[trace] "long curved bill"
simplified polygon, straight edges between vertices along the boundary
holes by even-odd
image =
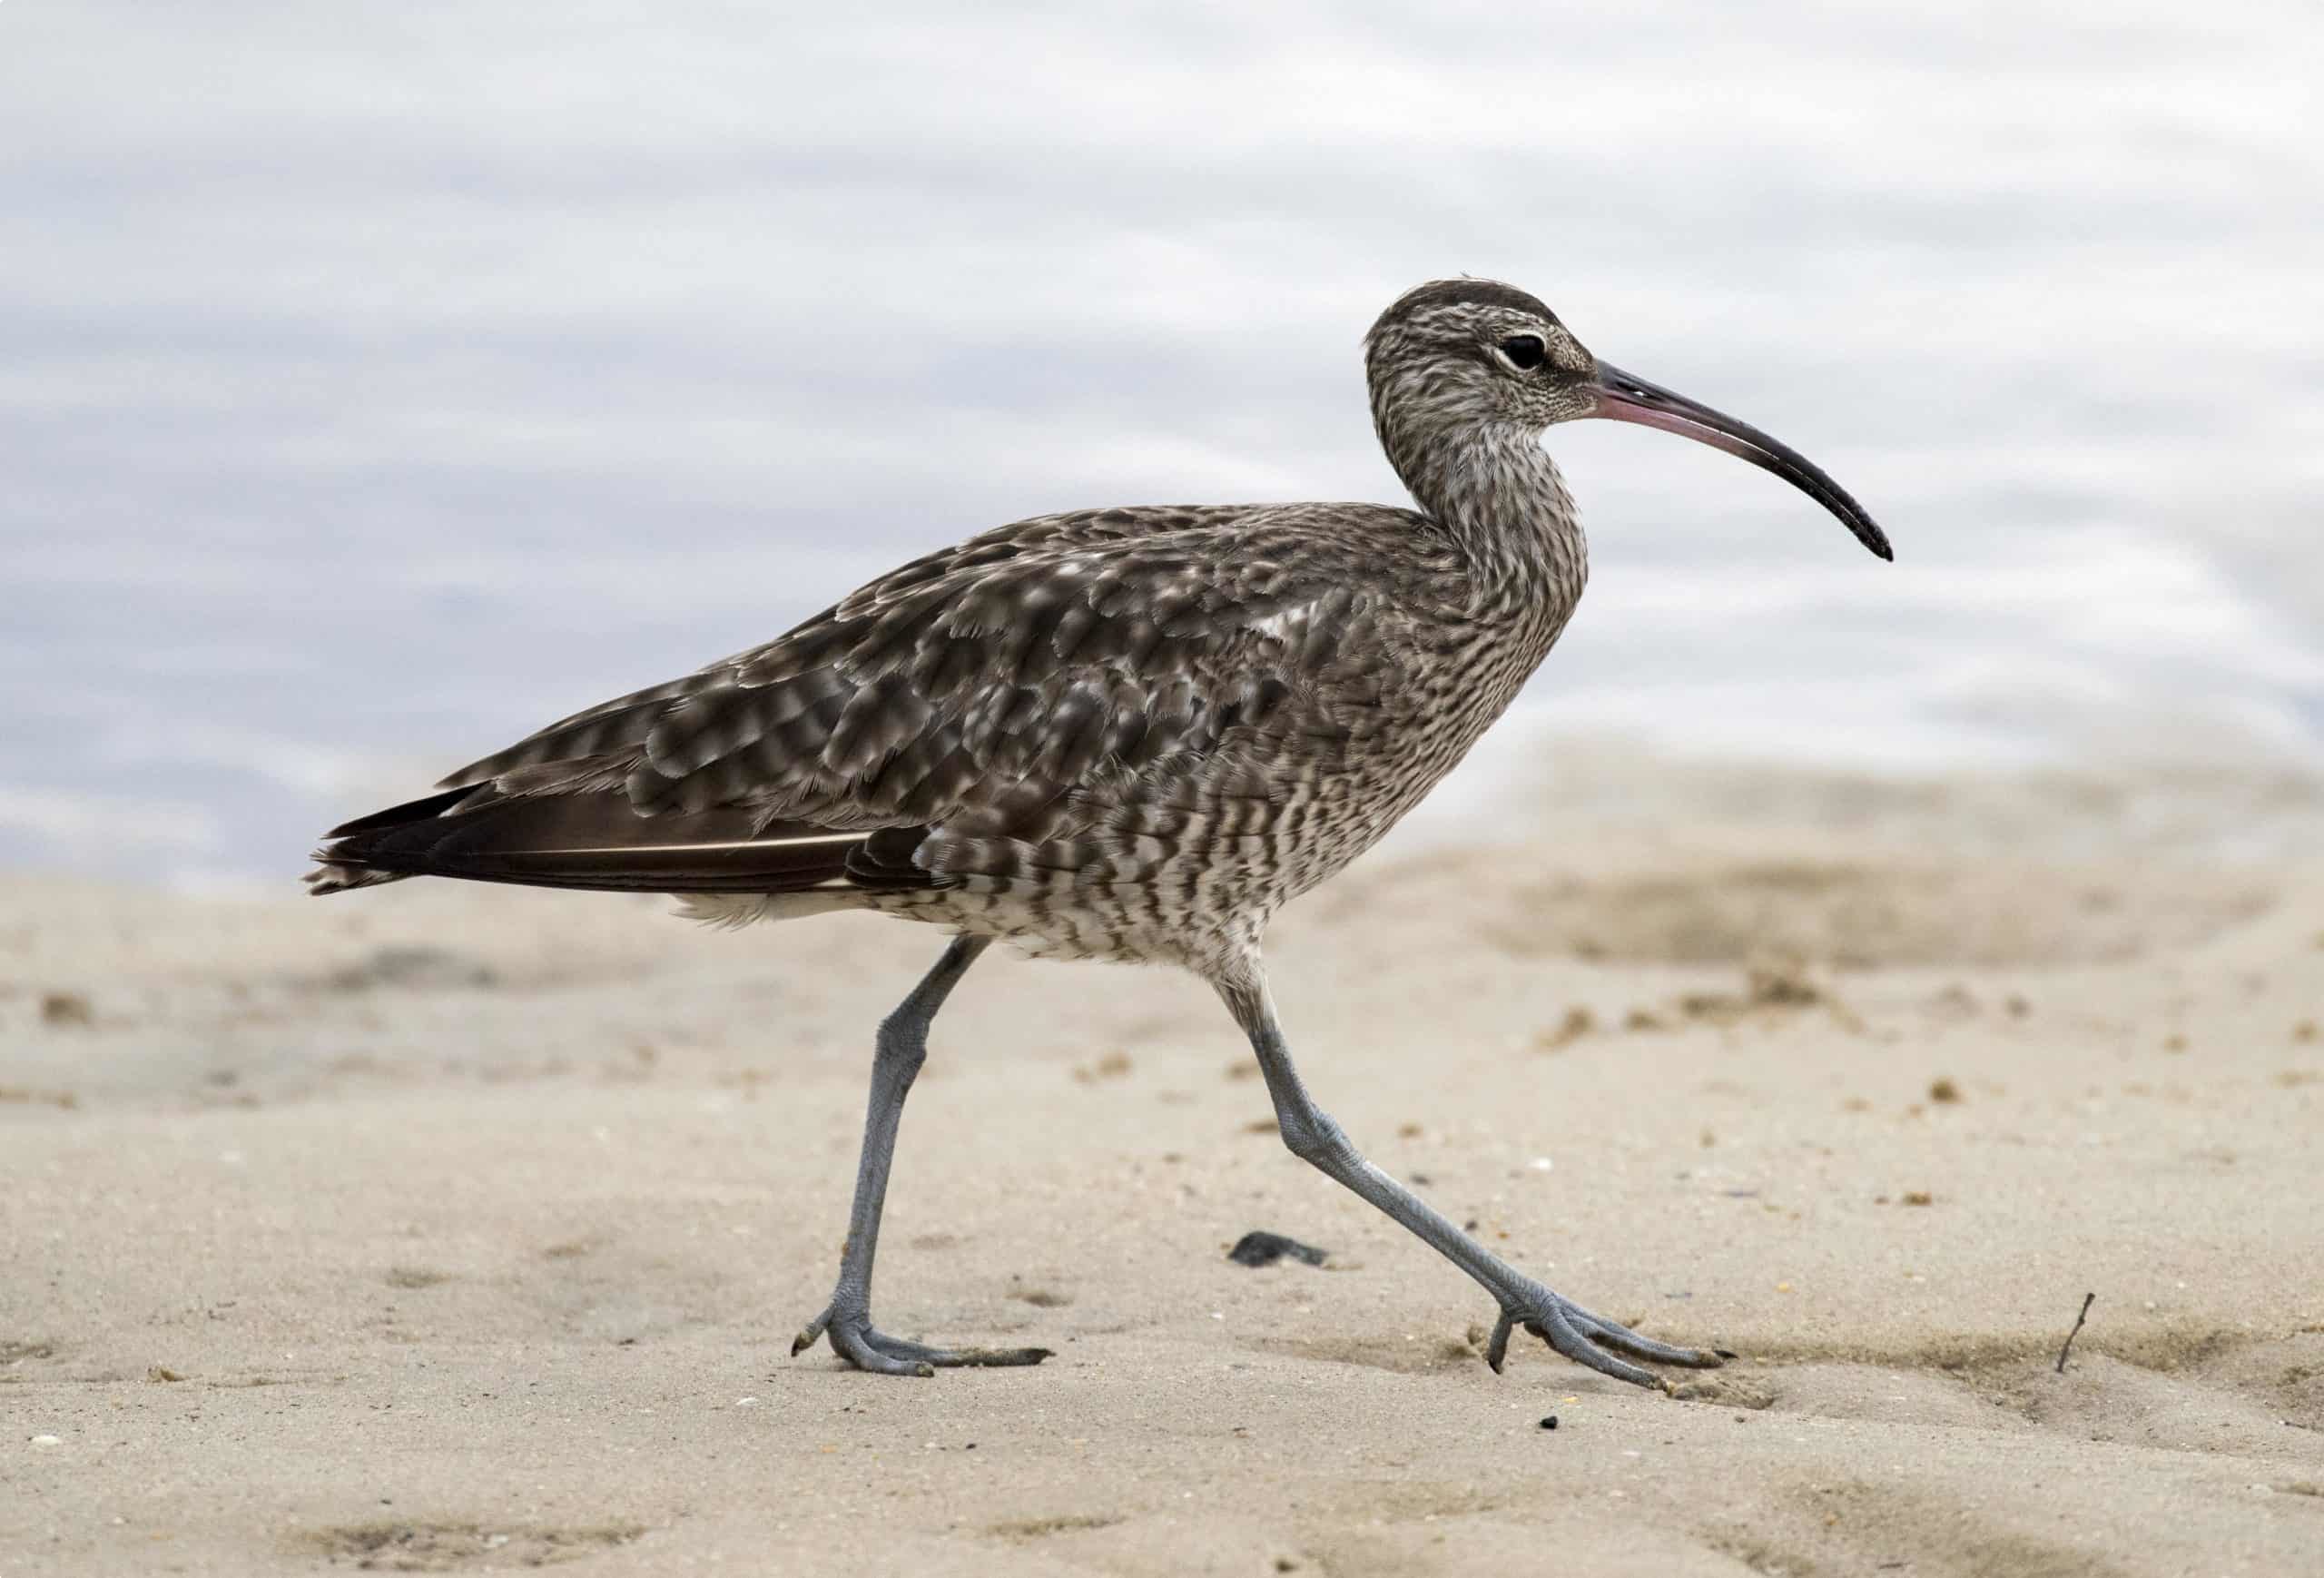
[[[1795,450],[1749,425],[1600,360],[1591,387],[1596,396],[1595,416],[1648,426],[1689,438],[1735,456],[1789,481],[1836,516],[1866,548],[1884,560],[1893,560],[1893,550],[1881,527],[1828,475]]]

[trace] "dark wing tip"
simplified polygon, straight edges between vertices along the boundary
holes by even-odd
[[[450,789],[376,812],[334,827],[324,835],[326,841],[334,841],[384,828],[439,816],[477,792],[482,785],[472,784]]]

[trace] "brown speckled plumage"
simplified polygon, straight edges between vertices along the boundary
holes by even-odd
[[[945,926],[961,939],[885,1029],[848,1260],[825,1323],[850,1360],[875,1370],[946,1362],[1029,1362],[1030,1349],[974,1360],[879,1336],[863,1309],[894,1122],[928,1018],[989,939],[1052,956],[1180,963],[1214,983],[1251,1035],[1292,1147],[1398,1218],[1494,1291],[1512,1320],[1607,1373],[1644,1377],[1609,1350],[1666,1363],[1713,1362],[1591,1317],[1487,1255],[1357,1157],[1297,1083],[1265,999],[1259,945],[1273,913],[1367,850],[1458,763],[1550,651],[1584,588],[1587,555],[1571,501],[1538,435],[1561,419],[1613,415],[1701,437],[1807,488],[1884,557],[1886,539],[1829,478],[1762,434],[1597,362],[1540,301],[1506,285],[1467,280],[1424,284],[1387,309],[1364,341],[1374,428],[1419,509],[1353,503],[1108,508],[1041,517],[1002,527],[895,569],[770,643],[567,717],[445,779],[437,794],[337,829],[309,881],[319,893],[417,875],[682,893],[698,916],[732,923],[863,906]]]

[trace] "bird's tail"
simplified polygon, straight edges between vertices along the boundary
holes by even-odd
[[[877,874],[888,869],[873,844],[892,843],[899,830],[845,832],[783,822],[762,827],[752,812],[735,807],[641,816],[618,788],[531,795],[503,794],[488,784],[446,790],[349,823],[330,832],[305,881],[315,895],[424,875],[566,889],[751,895],[860,892],[883,885]]]

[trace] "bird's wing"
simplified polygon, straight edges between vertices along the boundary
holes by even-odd
[[[1172,755],[1212,750],[1227,733],[1295,705],[1309,728],[1359,730],[1390,680],[1406,610],[1374,591],[1382,563],[1428,554],[1437,540],[1422,517],[1375,507],[1113,510],[1021,522],[898,568],[778,638],[684,678],[579,713],[443,780],[447,789],[588,761],[597,784],[616,766],[633,808],[647,814],[745,806],[763,818],[862,829],[926,824],[970,811],[1055,802],[1104,772],[1136,772]]]
[[[566,885],[748,889],[780,844],[783,886],[841,870],[852,881],[919,886],[937,878],[910,858],[932,826],[952,840],[1042,839],[1071,828],[1089,797],[1174,770],[1242,771],[1245,794],[1264,794],[1268,760],[1290,750],[1315,765],[1379,725],[1413,654],[1436,633],[1429,590],[1450,583],[1451,552],[1425,518],[1380,506],[1315,505],[1110,510],[1021,521],[899,567],[778,638],[681,678],[583,710],[445,778],[442,794],[350,825],[322,858],[370,873],[424,871]]]

